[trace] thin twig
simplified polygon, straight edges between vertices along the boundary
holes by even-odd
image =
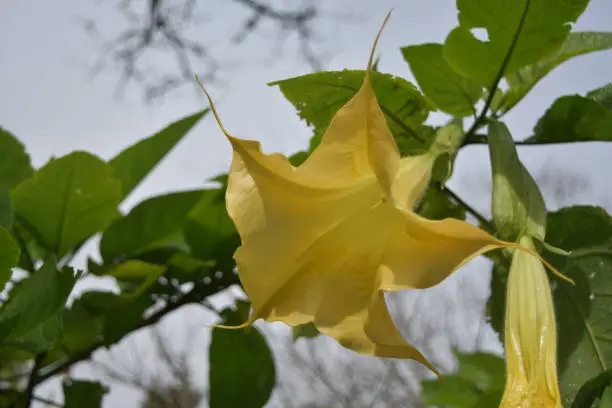
[[[480,223],[483,228],[488,232],[492,234],[497,233],[495,228],[488,219],[487,219],[475,209],[449,188],[446,186],[440,185],[440,189],[448,195],[469,213],[475,217]]]
[[[32,400],[40,402],[46,405],[49,405],[54,407],[63,408],[63,405],[55,401],[42,397],[34,395],[32,395]]]

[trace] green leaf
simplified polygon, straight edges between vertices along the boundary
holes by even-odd
[[[502,66],[504,75],[512,75],[521,68],[537,62],[558,50],[564,42],[571,28],[570,22],[575,22],[588,4],[588,0],[559,1],[555,0],[456,0],[459,11],[459,26],[452,30],[446,39],[443,50],[444,57],[455,70],[490,89]],[[487,29],[488,41],[478,40],[471,30],[476,28]],[[510,58],[506,59],[510,49],[512,50]]]
[[[560,271],[575,281],[576,287],[555,278],[554,298],[558,328],[559,379],[564,405],[569,407],[584,380],[598,375],[612,367],[612,338],[609,334],[612,330],[612,321],[608,318],[612,307],[612,227],[612,218],[600,207],[577,206],[563,209],[549,215],[547,240],[553,245],[571,251],[569,258],[548,253],[547,258]]]
[[[120,199],[120,183],[112,177],[112,168],[97,157],[85,152],[75,152],[58,159],[52,159],[31,178],[12,191],[12,198],[16,211],[17,218],[35,237],[39,243],[60,257],[86,239],[105,228],[117,214],[116,209]]]
[[[594,90],[587,93],[587,97],[594,100],[598,102],[608,109],[612,110],[612,82],[600,88]]]
[[[88,348],[103,341],[104,315],[90,311],[86,306],[87,298],[80,297],[73,302],[70,309],[65,309],[63,313],[63,330],[61,339],[56,348],[63,352],[56,359],[63,358],[64,354],[67,356]]]
[[[104,395],[108,392],[108,389],[98,382],[94,382],[83,380],[68,379],[63,382],[62,386],[64,394],[64,408],[101,408]]]
[[[20,251],[19,247],[13,240],[9,232],[0,226],[0,291],[1,293],[6,283],[11,277],[11,269],[17,265],[19,259]]]
[[[109,162],[114,170],[114,175],[122,184],[122,199],[128,196],[138,185],[158,164],[182,139],[198,122],[208,111],[208,108],[202,111],[186,117],[171,124],[157,133],[125,149]]]
[[[316,327],[311,323],[306,323],[292,327],[292,338],[294,342],[301,338],[312,338],[317,337],[320,333]]]
[[[448,195],[443,192],[438,184],[432,184],[427,190],[420,204],[418,212],[423,217],[434,220],[440,220],[446,218],[455,218],[465,220],[466,213],[464,208],[451,200]]]
[[[24,146],[10,133],[0,127],[0,190],[4,189],[9,190],[16,186],[22,181],[30,177],[33,172],[30,162],[30,158],[26,152]]]
[[[428,406],[435,406],[439,408],[464,408],[493,407],[499,405],[504,387],[504,360],[492,354],[481,353],[467,354],[456,352],[459,362],[459,370],[457,374],[445,376],[443,381],[436,379],[422,381],[423,398]]]
[[[498,401],[500,401],[505,384],[505,365],[504,360],[500,357],[492,354],[479,352],[471,354],[456,352],[459,363],[459,370],[457,376],[470,381],[481,390],[496,391],[500,394]]]
[[[534,129],[534,135],[527,141],[535,143],[559,143],[593,141],[612,141],[612,110],[607,109],[595,100],[576,95],[558,98],[538,122]]]
[[[453,376],[445,376],[443,383],[438,380],[430,380],[422,382],[422,389],[423,399],[427,406],[434,406],[440,408],[469,408],[478,406],[478,392],[469,381],[459,377]]]
[[[120,285],[122,298],[127,299],[135,299],[145,292],[166,270],[166,266],[162,265],[156,265],[138,260],[128,260],[110,269],[105,275],[116,278]]]
[[[581,386],[570,408],[591,408],[596,400],[600,398],[605,390],[612,382],[612,369],[603,372],[594,378],[590,379]]]
[[[37,352],[51,347],[61,338],[61,316],[64,306],[77,278],[72,269],[65,266],[61,271],[56,268],[55,263],[52,259],[46,263],[30,277],[20,284],[16,290],[11,291],[9,301],[0,308],[0,344],[21,348]]]
[[[233,255],[240,243],[240,239],[233,223],[227,212],[224,195],[224,189],[206,191],[201,201],[190,212],[184,231],[186,241],[195,256],[203,260],[215,260],[217,269],[226,272],[232,270],[234,266]]]
[[[360,70],[320,72],[270,83],[269,85],[278,85],[286,98],[296,107],[301,118],[314,128],[315,132],[322,134],[337,111],[351,99],[360,88],[363,81],[364,71]],[[395,137],[399,139],[412,139],[420,137],[415,130],[426,120],[431,108],[429,103],[414,85],[404,79],[387,74],[372,72],[372,84],[382,110],[385,115],[388,124]],[[421,145],[426,141],[420,140]]]
[[[599,402],[598,408],[612,408],[612,388],[609,387],[604,390]]]
[[[409,63],[411,70],[424,94],[441,110],[456,116],[467,116],[475,113],[474,106],[482,95],[482,86],[468,78],[456,73],[443,57],[442,50],[442,44],[429,43],[401,48],[404,59]]]
[[[105,322],[103,332],[105,346],[109,346],[121,340],[126,335],[137,329],[141,325],[145,311],[153,304],[153,300],[148,296],[141,296],[130,301],[120,304],[119,306],[110,310],[105,316]]]
[[[140,203],[125,216],[114,221],[105,231],[100,242],[100,251],[103,258],[107,261],[116,258],[123,258],[134,255],[161,244],[163,240],[167,239],[173,234],[180,232],[189,212],[202,198],[203,190],[195,190],[153,197]]]
[[[252,326],[242,330],[228,330],[215,327],[212,331],[212,338],[209,351],[210,370],[209,377],[209,408],[239,407],[244,408],[262,408],[269,399],[276,382],[275,366],[270,350],[264,338],[257,328]],[[238,311],[227,309],[222,312],[226,324],[240,323],[244,322],[240,308],[245,305],[240,305]]]
[[[495,110],[501,108],[502,112],[506,112],[519,102],[539,81],[555,68],[564,62],[577,56],[612,48],[612,32],[572,32],[568,36],[562,46],[555,52],[551,55],[533,64],[524,67],[516,72],[506,76],[506,78],[509,88],[498,103],[493,105]],[[608,99],[612,99],[609,93]]]
[[[12,228],[14,217],[14,210],[10,196],[7,190],[0,188],[0,227],[10,230]]]

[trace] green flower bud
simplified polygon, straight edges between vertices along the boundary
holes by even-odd
[[[490,121],[488,128],[488,138],[493,177],[492,212],[495,225],[503,238],[509,240],[517,240],[520,235],[529,235],[540,241],[544,241],[546,229],[546,207],[541,193],[534,179],[520,161],[512,137],[507,128],[503,123],[496,121]]]

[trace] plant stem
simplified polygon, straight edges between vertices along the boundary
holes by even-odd
[[[188,292],[174,301],[170,301],[166,306],[138,324],[136,328],[129,333],[132,333],[138,330],[155,324],[168,314],[176,310],[185,305],[192,303],[199,303],[207,297],[230,285],[239,283],[237,276],[230,274],[224,274],[223,278],[215,282],[208,285],[201,283],[197,284]],[[68,358],[57,363],[41,369],[34,382],[35,385],[39,384],[56,375],[59,374],[74,364],[90,358],[92,354],[100,348],[106,345],[102,340],[87,348],[75,353]]]
[[[42,363],[46,356],[45,352],[37,355],[34,362],[34,365],[30,373],[26,389],[24,392],[23,401],[23,408],[29,408],[33,399],[33,395],[34,389],[38,383],[38,371]]]
[[[444,192],[455,201],[469,213],[473,215],[480,223],[483,228],[484,229],[491,234],[495,234],[496,230],[489,220],[487,219],[475,209],[449,188],[443,185],[440,185],[440,189]]]

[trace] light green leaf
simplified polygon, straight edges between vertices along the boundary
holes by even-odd
[[[314,127],[315,133],[322,134],[337,111],[351,99],[360,88],[363,81],[364,71],[360,70],[320,72],[270,83],[270,85],[278,85],[286,98],[296,107],[301,118]],[[412,139],[419,138],[416,130],[426,119],[431,109],[430,104],[413,84],[401,78],[372,71],[372,85],[390,128],[395,137],[399,139]]]
[[[17,218],[35,237],[39,243],[60,257],[84,240],[104,229],[117,214],[116,209],[120,199],[120,184],[112,175],[112,168],[97,157],[85,152],[75,152],[57,159],[52,159],[31,178],[18,186],[12,193],[12,199],[15,207]]]
[[[482,95],[482,86],[472,80],[457,73],[453,69],[443,57],[442,52],[442,44],[431,43],[405,47],[401,49],[404,59],[409,63],[411,70],[424,94],[441,110],[456,116],[466,116],[475,114],[474,106]]]
[[[574,57],[598,51],[612,49],[612,32],[571,32],[561,47],[551,55],[533,64],[524,67],[514,73],[505,75],[509,88],[497,103],[493,105],[494,110],[501,109],[502,112],[506,112],[519,102],[539,81],[555,68],[564,62]],[[608,99],[612,99],[609,95]]]
[[[73,287],[77,277],[71,268],[65,267],[61,271],[57,269],[53,260],[49,260],[40,269],[35,272],[15,289],[11,291],[9,301],[0,310],[0,345],[23,348],[36,352],[52,347],[61,338],[61,314],[67,299]]]
[[[209,408],[239,407],[244,408],[263,408],[270,397],[276,382],[275,366],[270,350],[264,338],[255,326],[240,330],[228,330],[215,327],[212,331],[212,338],[209,351],[210,370],[209,377]],[[238,311],[227,309],[222,313],[225,319],[225,324],[243,323],[244,309],[248,315],[248,306],[241,304]]]
[[[576,95],[559,97],[539,120],[534,129],[534,134],[527,142],[540,143],[559,143],[593,141],[612,141],[612,110],[607,109],[597,101]]]
[[[22,181],[30,177],[33,171],[30,163],[30,159],[23,145],[10,133],[0,127],[0,190],[4,189],[9,190],[16,186]]]
[[[138,260],[128,260],[109,270],[105,275],[114,277],[119,281],[120,285],[122,298],[129,300],[137,298],[153,284],[166,270],[166,265],[156,265]]]
[[[115,178],[121,181],[122,187],[122,199],[128,196],[138,185],[183,138],[198,122],[208,111],[208,108],[204,110],[184,118],[169,125],[157,133],[125,149],[109,162],[113,169]]]
[[[594,100],[598,102],[608,109],[612,110],[612,82],[600,88],[594,90],[587,93],[587,97]]]
[[[457,0],[460,25],[451,31],[446,39],[443,50],[444,57],[456,71],[473,79],[480,84],[490,88],[503,67],[503,75],[512,75],[521,68],[545,58],[562,46],[571,28],[570,23],[576,21],[588,4],[588,0],[571,0],[567,1],[549,0]],[[476,37],[471,30],[485,28],[489,39],[484,41]],[[511,49],[510,58],[506,58]]]
[[[98,382],[94,382],[83,380],[67,379],[63,382],[62,386],[64,394],[64,408],[101,408],[104,395],[108,392],[108,389]]]
[[[9,232],[0,226],[0,291],[1,293],[6,283],[11,278],[11,269],[16,266],[19,259],[20,251],[19,247],[13,240]]]
[[[180,232],[187,218],[189,212],[202,198],[203,190],[194,190],[153,197],[140,203],[125,216],[114,221],[105,231],[100,242],[100,251],[103,258],[108,261],[117,258],[123,258],[134,255],[151,248],[167,239],[172,235]]]

